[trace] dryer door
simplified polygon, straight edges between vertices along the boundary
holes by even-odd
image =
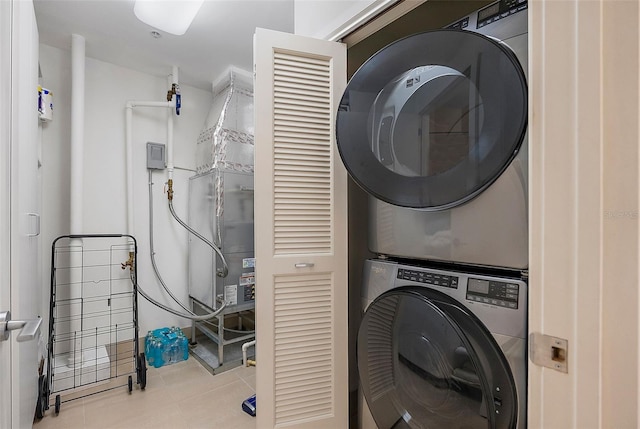
[[[399,288],[383,294],[371,304],[365,314],[359,331],[357,347],[358,367],[362,389],[371,413],[379,429],[396,428],[431,428],[435,429],[476,428],[516,428],[518,414],[515,384],[506,359],[491,335],[476,317],[448,296],[426,288]]]
[[[457,30],[439,30],[414,35],[393,43],[372,56],[353,76],[341,100],[337,120],[337,140],[339,152],[352,178],[371,195],[394,205],[431,210],[452,208],[474,198],[499,177],[517,154],[525,135],[527,124],[527,86],[524,72],[513,52],[505,45],[481,34]]]

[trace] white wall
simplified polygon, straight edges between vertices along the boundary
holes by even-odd
[[[125,104],[127,100],[152,101],[166,101],[167,80],[90,58],[86,58],[86,76],[83,213],[84,233],[126,233]],[[69,233],[70,127],[71,51],[40,45],[40,58],[43,86],[53,91],[54,109],[54,120],[44,125],[42,136],[43,214],[42,218],[44,287],[45,302],[49,302],[50,289],[49,278],[52,241],[58,236]],[[161,302],[169,303],[154,276],[149,258],[148,183],[146,164],[146,145],[148,141],[166,143],[166,110],[155,108],[135,108],[133,121],[134,163],[134,235],[138,243],[138,280],[141,287]],[[163,191],[166,173],[157,171],[154,175],[154,213],[156,258],[165,281],[186,305],[188,296],[187,273],[187,233],[170,216]],[[203,126],[213,97],[210,92],[182,85],[182,108],[180,116],[174,118],[174,163],[177,168],[195,169],[196,139]],[[190,325],[189,321],[171,315],[153,306],[140,297],[139,318],[140,334],[145,335],[148,330],[171,325],[186,327]],[[178,214],[186,221],[187,215],[188,179],[194,172],[177,169],[174,173],[174,205]],[[168,64],[166,74],[170,74],[172,68]]]

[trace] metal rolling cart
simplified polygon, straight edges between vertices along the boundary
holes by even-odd
[[[133,391],[133,374],[142,391],[146,386],[146,364],[144,354],[139,352],[138,319],[136,269],[137,242],[133,236],[117,234],[95,234],[91,235],[67,235],[56,238],[52,243],[50,308],[47,371],[46,376],[41,376],[39,408],[49,409],[51,396],[55,394],[55,413],[59,414],[61,403],[126,386],[129,393]],[[66,395],[63,402],[60,394]]]

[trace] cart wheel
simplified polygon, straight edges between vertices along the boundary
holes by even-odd
[[[146,386],[146,374],[147,372],[145,355],[144,353],[140,353],[138,360],[138,378],[141,390],[144,390]]]
[[[128,392],[130,393],[132,392],[133,384],[132,377],[130,374],[128,377]]]
[[[45,405],[45,387],[46,379],[44,375],[40,375],[38,379],[38,394],[36,406],[35,415],[37,419],[41,419],[44,417]]]
[[[61,403],[61,399],[60,395],[56,395],[55,403],[55,407],[54,410],[56,415],[58,415],[60,410]]]

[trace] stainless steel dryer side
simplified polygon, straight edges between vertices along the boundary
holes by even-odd
[[[494,183],[473,200],[455,208],[434,212],[395,206],[369,195],[369,248],[374,253],[429,260],[452,261],[469,264],[524,269],[528,268],[528,132],[517,155],[510,165]],[[527,25],[527,13],[525,9],[506,18],[478,27],[477,12],[459,21],[468,20],[465,30],[477,32],[494,38],[510,48],[520,62],[526,75],[528,66]]]
[[[376,254],[423,260],[431,260],[514,269],[526,269],[528,264],[528,155],[526,74],[528,65],[527,42],[527,0],[499,0],[449,26],[463,31],[444,30],[414,35],[390,45],[369,59],[353,77],[342,100],[338,120],[338,146],[344,162],[355,181],[369,193],[369,249]]]

